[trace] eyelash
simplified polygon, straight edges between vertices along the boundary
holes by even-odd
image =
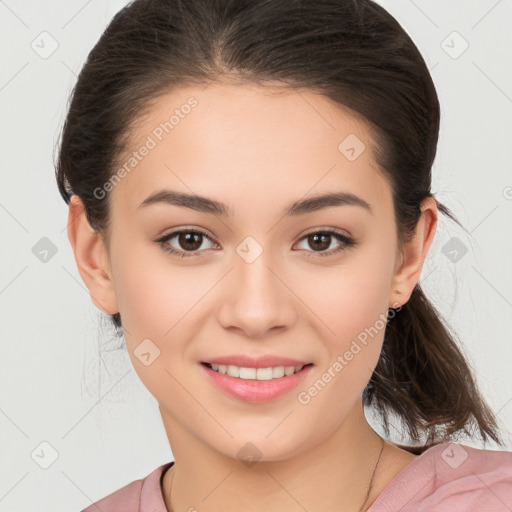
[[[310,236],[318,234],[333,235],[338,241],[342,243],[338,248],[327,251],[318,252],[312,251],[305,251],[308,252],[314,252],[315,256],[308,255],[307,257],[312,257],[321,256],[319,257],[331,256],[339,253],[351,247],[355,247],[358,243],[353,239],[336,231],[324,229],[308,233],[301,238],[299,242]],[[194,257],[200,255],[201,251],[181,251],[174,248],[167,243],[172,238],[183,233],[187,233],[200,234],[209,239],[210,239],[209,235],[203,231],[198,229],[182,229],[168,234],[161,238],[156,240],[160,245],[164,251],[179,257]]]

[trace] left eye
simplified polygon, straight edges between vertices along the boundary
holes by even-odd
[[[357,243],[351,238],[335,231],[317,231],[307,235],[301,239],[306,241],[309,245],[314,247],[316,244],[318,250],[312,251],[319,254],[317,256],[328,256],[346,249],[346,248],[354,245]],[[341,244],[336,248],[326,252],[325,249],[329,248],[333,239],[335,239]]]
[[[196,256],[201,253],[200,248],[204,239],[212,240],[207,234],[198,230],[179,230],[171,233],[157,240],[164,250],[172,254],[182,257]],[[328,256],[346,249],[357,244],[352,238],[335,231],[317,231],[308,234],[301,238],[300,242],[305,241],[312,247],[317,246],[314,251],[306,251],[315,253],[319,256]],[[340,243],[338,247],[326,252],[334,238]],[[179,244],[184,250],[175,247],[169,242],[175,238]]]

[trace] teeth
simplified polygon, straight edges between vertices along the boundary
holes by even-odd
[[[211,363],[210,366],[214,371],[234,377],[242,379],[263,380],[271,380],[273,379],[291,375],[301,370],[304,366],[285,366],[287,367],[282,366],[261,368],[241,367],[233,365],[224,365]]]
[[[284,376],[286,371],[285,367],[279,366],[281,367],[273,367],[272,370],[272,378],[280,378]],[[302,367],[298,367],[296,368],[300,368]]]
[[[239,375],[240,369],[237,367],[233,365],[228,365],[227,368],[226,374],[233,377],[239,377]]]

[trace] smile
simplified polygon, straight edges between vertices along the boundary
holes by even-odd
[[[313,367],[312,363],[301,366],[280,366],[259,368],[249,367],[241,367],[233,365],[224,365],[204,362],[199,365],[206,373],[207,379],[214,385],[214,389],[219,389],[231,397],[248,402],[261,403],[274,400],[288,393],[299,385],[307,376]]]

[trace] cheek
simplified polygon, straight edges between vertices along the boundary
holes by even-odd
[[[325,339],[341,340],[348,341],[376,323],[382,314],[387,313],[393,262],[389,258],[385,258],[368,250],[365,255],[362,250],[359,254],[355,253],[343,264],[323,271],[308,279],[304,279],[299,293],[310,310],[321,320],[325,327]]]
[[[316,282],[316,287],[310,282],[308,288],[302,292],[312,300],[308,305],[323,321],[315,323],[320,326],[325,353],[319,369],[319,380],[310,383],[310,388],[304,388],[305,400],[311,398],[311,405],[319,412],[332,409],[332,404],[337,403],[336,411],[329,414],[325,421],[336,423],[358,401],[374,370],[379,358],[385,331],[390,281],[392,273],[392,260],[376,260],[374,256],[361,254],[361,258],[356,262],[330,270],[331,274],[328,279]],[[326,392],[320,391],[325,388]]]
[[[215,283],[213,277],[206,266],[179,265],[167,255],[163,249],[142,247],[138,249],[132,246],[129,256],[121,251],[115,261],[115,288],[122,320],[128,329],[139,336],[147,337],[151,335],[163,340],[187,324],[187,318],[194,316],[194,307]]]
[[[202,303],[201,299],[215,283],[214,278],[208,270],[176,265],[167,260],[167,255],[163,250],[160,255],[158,249],[138,248],[133,243],[128,254],[120,246],[113,261],[116,294],[122,321],[125,331],[126,346],[134,369],[145,386],[155,397],[161,397],[163,393],[175,397],[181,396],[182,390],[169,373],[173,375],[179,373],[180,366],[175,363],[182,360],[186,354],[188,341],[193,337],[193,332],[197,325],[194,319],[199,314]],[[150,354],[145,359],[143,354]],[[183,380],[182,374],[179,380]]]

